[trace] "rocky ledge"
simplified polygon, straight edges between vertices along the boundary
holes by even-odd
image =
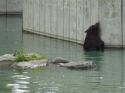
[[[48,65],[48,61],[46,60],[35,60],[31,61],[26,61],[15,63],[11,66],[14,68],[19,69],[28,69],[41,68],[46,67]]]

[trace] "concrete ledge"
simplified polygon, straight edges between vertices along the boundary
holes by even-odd
[[[13,11],[11,12],[0,12],[0,15],[3,15],[8,14],[6,15],[11,14],[13,14],[11,15],[16,14],[22,14],[22,12],[17,11]]]
[[[30,33],[43,36],[51,38],[58,39],[62,40],[76,43],[82,45],[83,43],[83,41],[77,40],[72,38],[66,37],[61,36],[48,33],[44,32],[36,31],[35,29],[35,31],[31,29],[28,29],[24,28],[24,32]]]
[[[125,47],[124,45],[109,45],[105,44],[105,48],[108,49],[124,49]]]

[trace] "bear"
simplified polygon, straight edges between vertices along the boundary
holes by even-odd
[[[96,24],[91,26],[85,31],[86,35],[86,36],[83,46],[84,50],[89,51],[103,50],[104,50],[105,44],[104,46],[104,41],[101,40],[100,33],[100,23],[96,23]]]

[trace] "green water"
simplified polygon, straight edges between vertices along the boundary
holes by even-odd
[[[20,14],[14,14],[16,15],[12,14],[4,15],[6,14],[0,14],[0,55],[6,53],[10,53],[15,51],[16,50],[20,49],[22,46],[22,15]]]
[[[125,50],[112,50],[108,49],[103,52],[84,52],[81,46],[72,43],[66,42],[59,40],[51,39],[34,35],[25,33],[23,36],[23,48],[25,52],[33,52],[44,53],[49,59],[53,59],[54,57],[61,56],[70,60],[76,61],[93,60],[97,63],[97,68],[92,70],[71,70],[52,65],[48,66],[47,68],[41,69],[20,71],[9,68],[1,68],[0,71],[0,82],[1,80],[0,87],[0,93],[125,93],[125,57],[124,59],[125,54]]]

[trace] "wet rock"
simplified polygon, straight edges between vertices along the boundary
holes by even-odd
[[[14,61],[15,63],[15,59],[17,59],[11,54],[7,54],[0,56],[0,67],[6,67],[10,66]]]
[[[61,57],[56,57],[51,63],[55,64],[64,63],[68,63],[69,61],[68,60]]]
[[[86,61],[84,62],[72,62],[66,63],[62,63],[58,64],[62,67],[65,67],[71,69],[91,69],[96,67],[96,64],[94,62],[90,61]]]
[[[14,62],[16,58],[16,57],[11,54],[6,54],[1,56],[0,57],[0,62]]]
[[[48,60],[34,60],[32,61],[27,61],[15,63],[11,66],[14,68],[21,69],[28,69],[41,68],[46,67],[48,64]]]

